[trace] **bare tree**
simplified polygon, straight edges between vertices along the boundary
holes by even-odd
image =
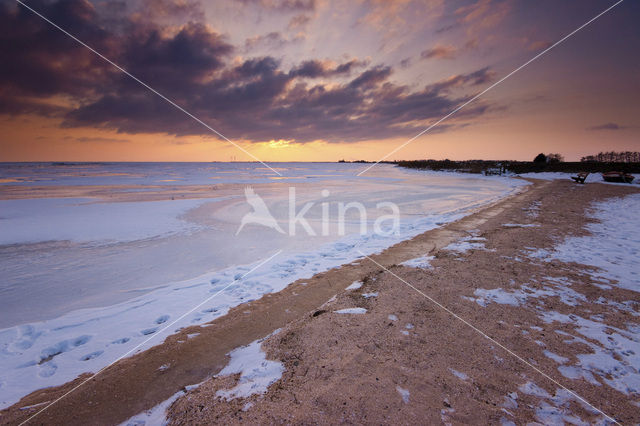
[[[595,155],[591,155],[580,158],[582,162],[612,162],[629,163],[633,163],[640,162],[640,152],[634,152],[628,151],[620,152],[611,151],[607,152],[601,152]],[[549,154],[548,158],[549,157],[555,154]]]

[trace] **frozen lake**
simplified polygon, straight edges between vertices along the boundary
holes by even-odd
[[[14,164],[0,164],[0,182],[19,191],[14,193],[4,186],[0,193],[0,369],[0,406],[5,406],[31,390],[63,383],[86,371],[97,371],[201,302],[238,278],[237,282],[174,327],[203,323],[225,314],[229,308],[285,287],[290,282],[358,259],[361,252],[369,254],[460,217],[479,207],[516,191],[526,182],[507,178],[409,171],[382,163],[360,178],[356,176],[363,164],[313,163],[275,163],[279,176],[257,163],[222,163]],[[238,233],[242,217],[253,211],[244,194],[249,184],[284,231],[249,223]],[[375,220],[391,212],[379,202],[397,205],[400,225],[392,236],[373,232]],[[366,210],[365,232],[361,233],[360,211],[352,207],[340,221],[339,205],[358,203]],[[293,208],[294,215],[303,212],[311,232],[299,222],[292,236],[288,222]],[[278,253],[272,260],[239,280],[261,261]],[[145,346],[162,343],[163,336]],[[295,193],[295,206],[291,202],[291,187]]]

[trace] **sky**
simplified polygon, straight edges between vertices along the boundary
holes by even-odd
[[[616,0],[418,0],[223,0],[22,0],[30,7],[139,80],[135,80],[14,0],[0,0],[0,161],[249,161],[305,161],[433,159],[492,159],[531,160],[538,152],[559,153],[569,161],[602,151],[640,150],[640,1],[626,0],[502,82],[504,77],[612,5]],[[496,83],[494,87],[397,152],[384,156]]]

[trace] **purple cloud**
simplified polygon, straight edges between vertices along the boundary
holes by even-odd
[[[611,131],[625,129],[626,127],[627,126],[622,126],[616,123],[611,122],[603,124],[590,127],[586,129],[592,131],[609,130],[613,130]]]
[[[34,0],[29,5],[58,20],[64,27],[151,86],[230,138],[257,141],[276,139],[292,139],[302,143],[320,139],[336,143],[414,135],[424,128],[424,123],[441,117],[468,99],[478,86],[492,80],[494,72],[486,68],[435,82],[417,90],[393,81],[393,67],[384,64],[369,65],[367,61],[352,59],[340,63],[311,59],[284,68],[281,61],[271,56],[234,59],[233,54],[238,51],[226,38],[203,23],[193,20],[178,27],[158,21],[145,20],[121,7],[119,19],[102,20],[90,4],[81,0],[52,1]],[[205,135],[209,131],[155,95],[31,13],[9,2],[0,5],[0,25],[7,30],[0,33],[0,90],[3,94],[0,111],[6,114],[33,113],[61,117],[63,127],[91,126],[126,133],[164,133],[176,135]],[[492,106],[478,103],[458,114],[449,127],[463,124],[462,120],[484,115]],[[48,104],[37,100],[59,95],[74,101],[65,106]],[[299,8],[314,2],[271,2],[264,0],[260,4],[278,4],[284,7]],[[164,16],[177,4],[166,0],[158,14]]]

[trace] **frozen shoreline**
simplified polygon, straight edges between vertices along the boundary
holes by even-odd
[[[397,198],[398,202],[405,202],[405,208],[416,213],[433,206],[435,214],[413,214],[402,220],[399,235],[384,238],[371,233],[363,236],[351,233],[341,238],[326,241],[313,251],[301,249],[306,245],[304,240],[291,246],[281,255],[238,282],[233,281],[276,252],[276,248],[263,245],[260,259],[246,264],[213,270],[189,279],[172,282],[157,282],[150,288],[133,288],[145,294],[105,307],[76,309],[67,314],[40,322],[33,322],[0,330],[0,407],[6,407],[16,402],[20,397],[40,388],[59,385],[73,379],[84,372],[96,372],[150,337],[156,336],[141,347],[136,352],[161,343],[165,337],[182,327],[206,323],[226,314],[230,308],[284,288],[290,283],[356,260],[360,257],[359,250],[366,254],[378,252],[396,243],[460,218],[475,209],[518,191],[527,182],[509,179],[480,178],[461,176],[459,181],[431,181],[438,185],[421,190],[427,194],[424,204],[406,204],[411,194]],[[381,180],[364,187],[372,202],[387,197],[395,188],[384,188],[390,177],[386,176]],[[225,291],[169,329],[160,334],[164,327],[193,307],[195,301],[200,302],[230,284]],[[245,201],[236,197],[236,201],[219,204],[232,210],[216,210],[237,219],[236,205]],[[283,210],[282,201],[267,194],[266,199],[277,213]],[[202,200],[191,200],[196,206],[187,215],[201,208]],[[421,181],[405,189],[409,191],[419,191]],[[442,203],[439,192],[443,190],[450,195]],[[336,194],[341,185],[333,181],[331,188]],[[474,183],[482,191],[471,197]],[[301,201],[305,201],[311,195],[308,191],[302,194]],[[461,191],[455,186],[473,186]],[[231,223],[232,232],[238,223]],[[369,193],[377,187],[378,192]]]
[[[365,412],[369,422],[384,422],[392,412],[403,423],[416,423],[442,412],[442,421],[496,423],[496,411],[504,424],[548,423],[605,424],[612,420],[635,425],[638,419],[639,362],[637,293],[640,284],[634,263],[637,245],[639,195],[635,191],[601,185],[578,186],[569,181],[537,184],[532,190],[444,229],[461,231],[452,242],[434,244],[435,238],[419,238],[397,247],[373,259],[391,272],[373,267],[312,314],[283,326],[282,336],[264,342],[269,358],[286,364],[286,378],[271,388],[263,398],[250,397],[241,402],[252,407],[241,416],[250,422],[338,422],[346,418],[357,419]],[[231,421],[238,411],[238,406],[214,399],[218,391],[234,385],[209,380],[170,407],[168,415],[172,422]],[[450,315],[437,315],[438,310],[401,284],[403,280],[482,331],[475,334],[464,321],[453,321]],[[405,261],[411,243],[435,259],[420,258]],[[597,257],[602,272],[588,267]],[[496,341],[487,341],[484,333]]]

